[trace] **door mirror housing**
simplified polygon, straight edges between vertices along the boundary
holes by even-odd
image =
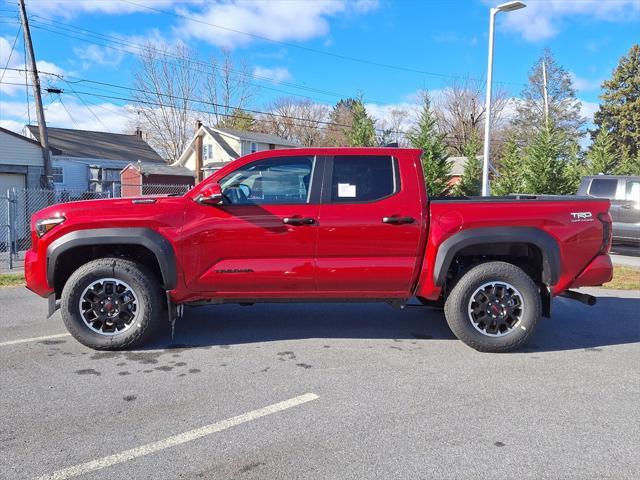
[[[224,197],[222,193],[220,185],[218,183],[214,183],[204,189],[200,195],[194,200],[199,203],[205,205],[209,205],[216,206],[222,204],[224,201]]]

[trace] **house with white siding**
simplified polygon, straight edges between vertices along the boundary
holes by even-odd
[[[197,154],[201,153],[202,176],[205,177],[216,171],[229,162],[251,153],[267,150],[282,149],[300,147],[295,143],[277,136],[263,133],[239,131],[227,128],[215,127],[209,127],[198,122],[195,135],[187,145],[184,151],[173,165],[186,167],[196,173]]]
[[[41,188],[41,178],[44,172],[43,161],[43,150],[38,142],[12,131],[0,127],[0,196],[5,196],[7,190],[14,188],[20,189],[25,188]]]
[[[122,134],[47,127],[51,156],[53,182],[56,190],[74,191],[111,192],[120,185],[120,172],[129,164],[138,162],[153,163],[164,165],[164,161],[151,146],[145,142],[140,131],[135,134]],[[39,137],[38,126],[27,125],[24,130],[25,135],[37,141]]]

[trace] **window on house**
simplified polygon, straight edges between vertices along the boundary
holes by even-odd
[[[254,153],[258,151],[257,148],[257,143],[253,142],[251,144],[251,150],[250,148],[251,153]]]
[[[361,156],[334,156],[331,189],[331,202],[338,203],[371,202],[389,196],[398,191],[398,176],[396,170],[396,162],[391,156]]]
[[[118,169],[104,169],[103,176],[103,182],[120,182],[120,170]]]
[[[612,199],[615,198],[618,183],[618,179],[608,179],[593,179],[590,186],[589,190],[589,194],[595,197],[608,198]]]
[[[64,172],[62,167],[53,167],[52,170],[52,177],[53,183],[59,184],[63,184],[64,182]]]
[[[269,144],[269,150],[274,150],[275,148],[275,144]]]
[[[203,160],[209,160],[213,159],[213,147],[211,144],[207,144],[202,146],[202,154]]]

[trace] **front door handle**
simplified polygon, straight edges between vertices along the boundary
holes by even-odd
[[[311,225],[315,223],[315,219],[314,218],[306,217],[286,217],[281,220],[284,224],[296,226],[301,225]]]
[[[382,222],[382,223],[393,224],[410,224],[415,222],[415,219],[412,217],[408,217],[393,216],[389,217],[383,217]]]

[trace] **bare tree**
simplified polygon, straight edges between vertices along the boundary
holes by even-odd
[[[140,113],[141,126],[147,133],[147,140],[167,162],[174,162],[183,151],[193,131],[195,102],[200,87],[199,76],[191,67],[192,53],[184,44],[178,44],[173,48],[149,44],[140,51],[139,62],[134,71],[134,82],[136,89],[134,93],[135,107]]]
[[[228,51],[224,51],[221,60],[212,55],[204,79],[204,98],[207,102],[207,108],[211,113],[205,117],[205,121],[211,125],[222,127],[237,128],[241,127],[246,128],[247,124],[246,119],[247,115],[240,114],[248,105],[257,92],[257,88],[250,81],[251,75],[247,64],[243,62],[236,63]],[[239,117],[241,121],[237,122]]]
[[[309,100],[301,100],[285,97],[276,100],[267,107],[267,111],[272,113],[263,115],[259,118],[257,129],[261,131],[279,136],[288,140],[297,142],[304,146],[317,146],[321,144],[324,137],[325,123],[329,114],[329,108],[325,105],[315,103]]]
[[[140,51],[139,62],[134,71],[135,97],[134,107],[139,113],[136,123],[145,132],[147,141],[169,162],[177,160],[193,134],[196,119],[203,119],[206,124],[244,130],[252,128],[254,123],[252,115],[244,111],[257,89],[249,82],[250,76],[246,65],[242,63],[236,67],[228,51],[224,53],[221,60],[211,57],[209,65],[199,61],[192,50],[180,43],[173,47],[153,45],[149,43]]]
[[[482,138],[484,130],[485,104],[483,83],[472,79],[454,80],[446,89],[444,89],[436,104],[438,123],[441,133],[446,134],[446,144],[452,154],[464,156],[466,147],[474,138]],[[505,92],[501,90],[496,90],[492,98],[492,142],[496,141],[500,134],[498,128],[502,123],[502,114],[508,102],[508,98]]]

